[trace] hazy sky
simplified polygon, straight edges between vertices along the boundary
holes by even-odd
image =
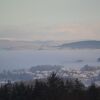
[[[26,40],[88,40],[86,39],[100,40],[100,0],[0,0],[0,39],[7,39]]]

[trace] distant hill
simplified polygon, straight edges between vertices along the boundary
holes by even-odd
[[[60,65],[37,65],[39,66],[34,66],[30,68],[30,72],[43,71],[57,71],[62,70],[60,69],[64,67]]]
[[[58,44],[57,42],[53,41],[24,41],[10,40],[0,40],[0,49],[5,50],[46,50],[54,48],[52,47]]]
[[[12,40],[14,41],[8,40],[0,40],[0,49],[7,50],[48,50],[63,49],[67,48],[76,49],[100,49],[100,41],[91,40],[87,41],[81,41],[68,43],[64,42],[54,41],[20,41]]]
[[[80,69],[82,70],[80,71],[93,71],[100,70],[100,66],[92,66],[86,65]]]
[[[64,49],[62,48],[66,48],[79,49],[100,49],[100,41],[90,40],[88,41],[81,41],[69,43],[66,43],[59,46],[57,47]]]

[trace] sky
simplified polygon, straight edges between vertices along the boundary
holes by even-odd
[[[0,0],[0,39],[19,40],[54,40],[59,41],[76,40],[74,41],[81,40],[100,40],[100,0]]]

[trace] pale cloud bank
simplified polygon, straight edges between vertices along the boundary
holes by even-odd
[[[100,40],[100,0],[0,0],[0,39],[19,40],[56,40],[60,41],[65,40],[91,40],[89,39],[96,40]]]
[[[41,26],[31,25],[31,24],[29,25],[17,26],[1,27],[0,30],[0,38],[3,39],[10,39],[14,40],[12,39],[19,40],[56,40],[60,41],[67,40],[100,40],[100,23],[98,22],[99,23],[85,24],[64,24],[49,26]]]

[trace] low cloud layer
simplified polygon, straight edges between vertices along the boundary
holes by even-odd
[[[24,40],[59,40],[57,41],[66,40],[88,40],[86,39],[99,40],[100,38],[100,27],[99,29],[100,23],[95,23],[93,24],[67,24],[69,25],[65,24],[61,25],[47,26],[37,26],[33,25],[17,26],[1,27],[0,32],[0,38],[3,39],[9,39]]]

